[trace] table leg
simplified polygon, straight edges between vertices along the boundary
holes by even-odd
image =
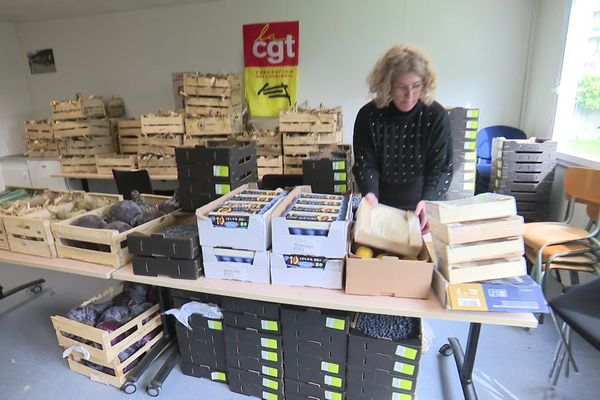
[[[464,395],[465,400],[476,400],[478,399],[472,377],[472,375],[481,327],[481,323],[471,323],[470,326],[466,350],[464,353],[463,350],[458,339],[453,337],[448,339],[449,345],[444,345],[440,350],[441,353],[445,355],[450,355],[449,348],[452,351],[457,367]]]

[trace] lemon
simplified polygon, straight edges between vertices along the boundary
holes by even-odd
[[[373,258],[373,254],[374,254],[372,249],[366,246],[358,246],[355,252],[356,256],[360,257],[361,258]]]
[[[378,259],[382,259],[384,257],[389,256],[389,255],[385,253],[382,253],[378,255],[377,258]]]

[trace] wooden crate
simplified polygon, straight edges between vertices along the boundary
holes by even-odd
[[[332,133],[340,131],[342,127],[342,121],[341,108],[326,109],[324,108],[318,109],[300,109],[289,111],[281,111],[279,115],[279,128],[281,132],[293,132]]]
[[[8,239],[10,250],[15,252],[53,258],[57,256],[55,245],[55,241],[51,229],[51,225],[60,222],[56,220],[49,220],[47,213],[41,210],[20,216],[2,215],[4,226]],[[114,203],[123,198],[119,195],[88,193],[87,195],[94,198],[99,198]],[[55,198],[66,193],[65,191],[47,191]],[[81,198],[86,194],[82,191],[74,191],[73,194]],[[37,201],[35,197],[27,200],[33,202]]]
[[[139,139],[138,144],[138,154],[141,155],[147,154],[168,155],[175,155],[175,147],[183,146],[184,140],[184,134],[147,134],[142,134]]]
[[[94,361],[104,364],[118,361],[118,355],[149,333],[158,329],[162,330],[162,325],[159,305],[157,304],[124,324],[112,332],[108,332],[101,329],[78,322],[59,315],[50,316],[60,346],[66,349],[76,345],[86,350]],[[116,285],[109,288],[104,292],[81,304],[81,306],[105,302],[111,299],[122,291],[120,285]]]
[[[110,124],[108,120],[88,119],[89,120],[73,121],[54,121],[53,126],[54,137],[59,140],[63,139],[88,136],[93,137],[105,136],[110,138]]]
[[[308,158],[308,155],[300,155],[298,156],[284,156],[284,174],[302,174],[303,172],[302,163],[304,159]]]
[[[47,140],[41,139],[36,140],[28,140],[26,143],[26,155],[29,157],[47,157],[56,158],[60,156],[58,144],[54,139]]]
[[[258,179],[260,180],[264,175],[269,174],[283,174],[283,156],[259,156],[257,159],[257,163]]]
[[[233,74],[214,74],[192,73],[190,74],[184,74],[183,83],[183,93],[187,96],[198,96],[221,97],[226,97],[231,96],[232,93],[237,91],[241,93],[241,76]]]
[[[119,145],[119,150],[121,154],[138,154],[138,148],[139,138],[142,134],[141,129],[141,123],[139,119],[132,119],[130,120],[119,120],[117,124],[118,137]]]
[[[115,152],[113,138],[109,136],[100,136],[96,137],[85,136],[77,138],[73,137],[58,140],[58,148],[61,154],[65,156],[93,156],[101,154],[109,154]]]
[[[222,141],[228,141],[232,136],[220,135],[213,135],[195,136],[191,136],[185,135],[184,138],[183,144],[185,147],[194,146],[206,146],[208,143]]]
[[[25,132],[24,132],[26,140],[54,140],[54,135],[53,130],[52,121],[48,120],[31,120],[25,122]]]
[[[235,112],[229,115],[219,116],[208,116],[188,115],[185,120],[185,127],[186,135],[194,137],[195,136],[202,136],[209,135],[213,136],[220,135],[231,135],[237,133],[242,132],[243,126],[242,115]]]
[[[284,146],[291,145],[302,145],[309,144],[313,145],[318,144],[342,144],[342,133],[340,130],[339,132],[329,133],[283,133],[282,141]]]
[[[95,158],[87,156],[79,157],[68,157],[62,156],[60,161],[61,165],[61,171],[64,173],[88,173],[92,174],[97,172],[96,163]]]
[[[241,93],[232,93],[231,97],[185,97],[185,110],[186,114],[191,115],[209,116],[216,115],[229,115],[233,113],[241,113]]]
[[[112,169],[127,170],[137,169],[137,155],[124,155],[112,154],[114,155],[100,156],[96,156],[96,168],[99,175],[112,175]]]
[[[107,116],[111,118],[120,117],[125,116],[125,106],[123,98],[114,97],[105,101],[105,107]]]
[[[173,156],[158,157],[156,156],[147,156],[145,157],[138,158],[138,167],[147,169],[150,175],[177,175],[177,169],[176,158]]]
[[[52,101],[51,104],[52,120],[59,121],[80,119],[91,118],[102,118],[106,117],[106,112],[103,99],[101,97],[91,96],[87,98],[83,98],[80,94],[77,94],[75,99],[71,100],[57,101]]]
[[[184,114],[172,112],[159,112],[159,114],[145,114],[141,116],[141,132],[146,135],[169,134],[185,134]]]
[[[154,229],[167,226],[173,223],[174,217],[171,213],[120,233],[116,230],[106,229],[93,229],[71,225],[75,220],[83,215],[96,215],[102,218],[107,215],[111,205],[53,224],[51,228],[55,239],[56,249],[59,257],[79,260],[116,267],[120,267],[130,262],[132,257],[127,249],[127,236],[133,232],[147,233]],[[105,245],[107,251],[84,249],[71,245],[72,240],[86,242],[98,245]],[[159,205],[170,197],[143,194],[143,199],[151,205]]]

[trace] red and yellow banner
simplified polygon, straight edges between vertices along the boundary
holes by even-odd
[[[249,110],[250,116],[274,117],[279,115],[279,111],[291,108],[296,103],[297,85],[297,74],[299,42],[299,22],[295,21],[279,22],[243,25],[245,76],[245,93]]]

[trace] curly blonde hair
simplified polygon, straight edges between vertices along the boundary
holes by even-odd
[[[421,100],[428,105],[432,103],[435,89],[437,85],[437,78],[429,59],[424,53],[413,47],[405,45],[393,45],[383,56],[379,58],[369,75],[367,80],[370,92],[377,108],[382,108],[387,106],[391,102],[392,98],[391,93],[393,80],[405,73],[413,72],[421,77],[424,85]]]

